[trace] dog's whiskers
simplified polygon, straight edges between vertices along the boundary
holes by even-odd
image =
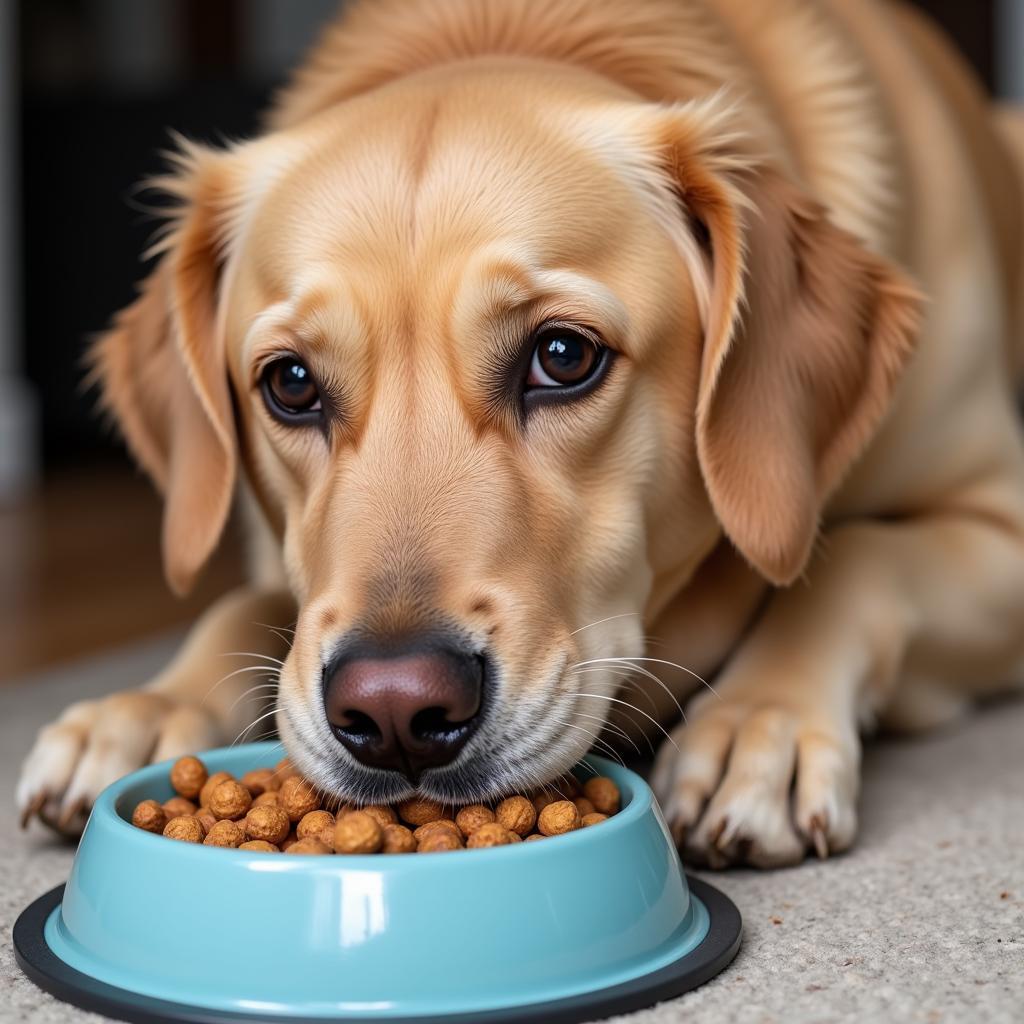
[[[678,746],[675,740],[661,724],[654,718],[635,705],[623,700],[619,698],[598,694],[584,693],[580,692],[578,696],[596,699],[601,699],[630,708],[640,714],[651,722],[678,751]]]

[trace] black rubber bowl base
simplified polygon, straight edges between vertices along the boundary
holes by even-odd
[[[161,1024],[175,1021],[190,1024],[219,1024],[226,1021],[257,1021],[269,1024],[321,1024],[333,1020],[347,1024],[528,1024],[578,1024],[645,1008],[698,987],[722,971],[734,958],[741,943],[742,923],[739,912],[730,899],[709,884],[688,875],[689,890],[706,906],[711,921],[708,934],[699,946],[675,962],[631,981],[565,999],[486,1011],[437,1016],[352,1018],[348,1016],[335,1018],[240,1014],[151,998],[95,980],[62,962],[50,949],[44,938],[44,926],[51,913],[60,903],[65,886],[58,886],[29,905],[18,918],[13,933],[16,960],[25,975],[43,990],[72,1005],[133,1024]]]

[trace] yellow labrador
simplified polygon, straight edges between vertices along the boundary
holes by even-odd
[[[21,809],[75,828],[101,786],[147,761],[231,740],[256,714],[252,675],[269,667],[278,687],[276,724],[290,754],[319,785],[357,800],[396,800],[416,790],[449,801],[480,799],[554,778],[597,742],[643,743],[672,727],[678,701],[697,693],[661,750],[654,780],[668,819],[689,856],[711,863],[784,864],[846,848],[855,836],[860,727],[878,720],[914,730],[950,720],[980,696],[1024,682],[1024,448],[1013,396],[1022,345],[1022,121],[995,113],[935,31],[899,6],[870,0],[365,0],[335,23],[273,109],[265,135],[218,151],[186,144],[163,186],[181,200],[140,296],[95,349],[95,369],[129,446],[167,498],[163,546],[170,585],[186,591],[214,547],[236,502],[253,533],[253,584],[212,607],[171,665],[144,688],[72,707],[40,735],[17,790]],[[223,652],[251,652],[227,678]],[[295,625],[288,646],[267,625]]]

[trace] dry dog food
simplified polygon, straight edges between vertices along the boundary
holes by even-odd
[[[415,798],[393,806],[373,805],[358,808],[324,796],[285,758],[274,767],[251,770],[238,779],[223,771],[211,775],[198,757],[179,758],[170,771],[170,782],[177,795],[163,803],[148,798],[135,807],[131,821],[135,827],[179,841],[269,853],[308,854],[391,854],[487,848],[543,839],[598,824],[619,811],[622,799],[615,783],[607,777],[592,778],[582,785],[570,775],[535,793],[512,795],[490,806],[478,802],[455,809],[424,798]]]

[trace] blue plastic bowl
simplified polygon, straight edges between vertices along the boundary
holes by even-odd
[[[739,945],[740,915],[718,890],[686,878],[650,788],[632,771],[595,757],[591,767],[615,779],[623,794],[622,812],[598,826],[534,843],[447,854],[390,856],[282,856],[172,842],[130,826],[131,811],[140,800],[170,798],[167,763],[143,768],[106,789],[92,812],[66,886],[43,897],[24,912],[14,932],[19,962],[33,980],[66,1000],[128,1020],[310,1019],[393,1020],[459,1017],[474,1021],[583,1020],[643,1006],[698,985],[730,962]],[[240,774],[278,759],[279,744],[262,743],[204,753],[208,768]]]

